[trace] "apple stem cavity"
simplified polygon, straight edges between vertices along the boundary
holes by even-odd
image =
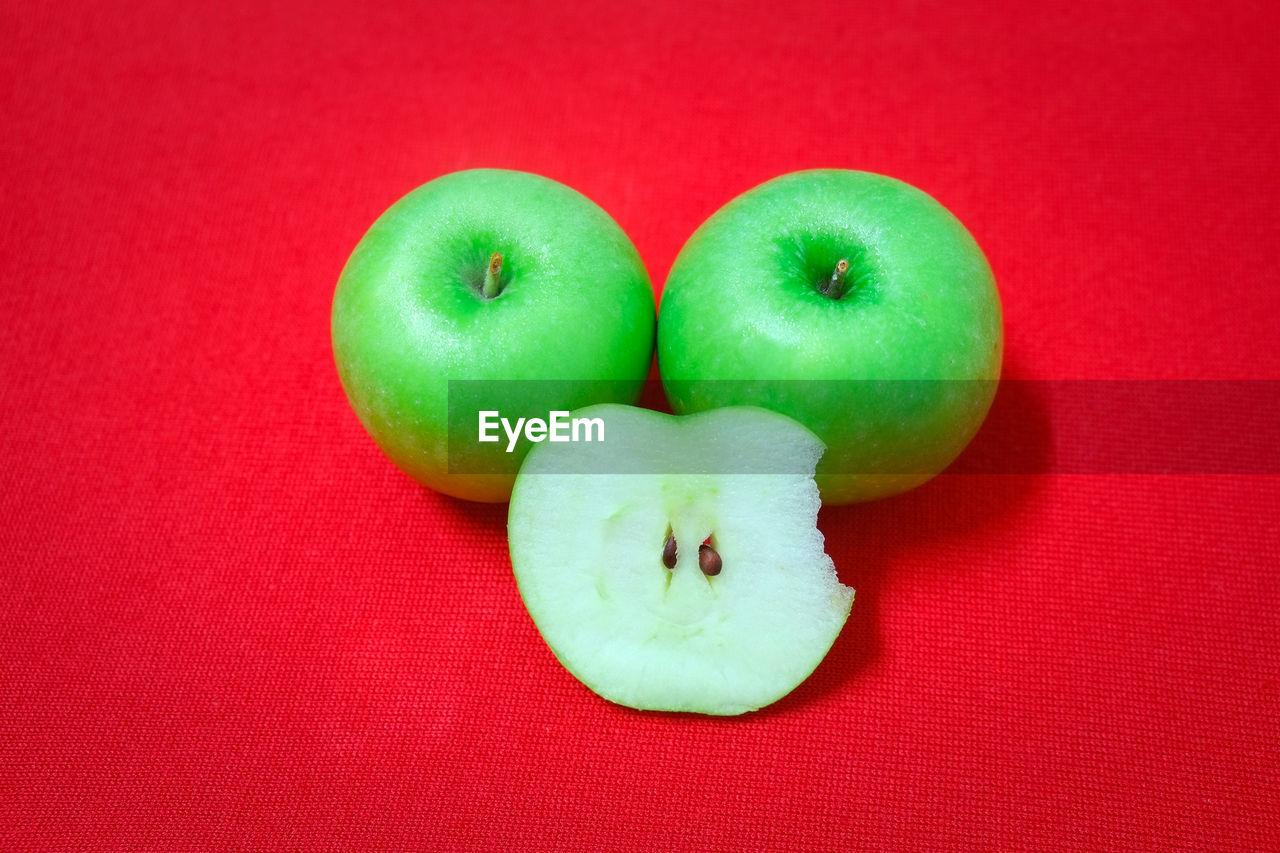
[[[699,566],[704,575],[711,577],[719,574],[722,568],[722,559],[716,550],[710,544],[702,544],[699,548]]]
[[[491,255],[480,293],[487,299],[492,299],[499,295],[502,289],[501,277],[503,258],[501,252],[495,252]]]
[[[819,292],[831,299],[838,300],[845,294],[846,277],[850,267],[849,260],[841,258],[836,264],[830,278],[819,283],[818,288]]]

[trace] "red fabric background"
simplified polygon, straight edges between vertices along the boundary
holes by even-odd
[[[1268,3],[1133,3],[1117,13],[1070,3],[793,3],[653,3],[625,12],[599,4],[172,3],[6,4],[0,11],[0,257],[3,263],[0,413],[0,848],[417,847],[446,850],[906,849],[928,847],[1221,848],[1280,846],[1280,478],[1269,476],[950,475],[898,500],[823,512],[820,522],[843,580],[859,590],[851,619],[824,665],[797,692],[765,712],[730,720],[637,713],[601,702],[558,666],[526,616],[509,573],[503,507],[468,505],[420,490],[383,459],[351,414],[335,376],[327,333],[331,291],[346,256],[374,217],[407,190],[446,171],[479,165],[529,169],[568,183],[603,205],[633,237],[658,288],[683,240],[721,203],[761,181],[801,167],[840,166],[890,173],[928,190],[969,225],[996,268],[1006,310],[1009,376],[1024,378],[1280,378],[1276,249],[1280,234],[1278,7]],[[1054,409],[1031,393],[1018,409],[1024,439],[1052,448]]]

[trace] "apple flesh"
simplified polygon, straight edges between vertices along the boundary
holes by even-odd
[[[840,170],[817,170],[781,176],[739,196],[704,222],[678,254],[664,289],[659,321],[659,364],[668,399],[678,414],[743,403],[764,406],[800,420],[828,446],[817,476],[824,502],[838,504],[884,497],[915,487],[947,467],[976,433],[992,402],[1001,370],[1003,335],[1000,301],[990,266],[974,239],[957,219],[926,193],[887,176]]]
[[[509,542],[514,573],[529,614],[561,664],[601,697],[632,708],[728,715],[747,712],[776,701],[803,681],[826,655],[850,612],[854,591],[840,584],[815,522],[821,501],[812,475],[823,445],[812,433],[790,419],[759,408],[725,408],[682,418],[627,406],[602,405],[575,412],[575,417],[598,417],[605,423],[603,444],[540,444],[530,452],[515,484],[509,512]]]
[[[540,415],[601,402],[635,402],[651,363],[655,321],[654,298],[646,271],[631,241],[603,210],[571,188],[537,175],[503,170],[473,170],[442,176],[409,193],[380,216],[356,247],[340,276],[332,306],[332,340],[339,376],[354,411],[378,446],[405,472],[431,489],[483,502],[507,500],[526,445],[509,454],[502,445],[475,442],[476,410],[491,409],[513,417]],[[467,411],[451,410],[450,385],[485,392]]]

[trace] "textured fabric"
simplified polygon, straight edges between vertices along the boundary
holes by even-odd
[[[737,720],[639,713],[602,702],[559,667],[521,607],[505,548],[505,507],[457,503],[417,487],[387,462],[360,428],[337,383],[327,331],[332,288],[349,251],[383,208],[417,184],[460,167],[499,166],[539,172],[576,187],[608,210],[636,242],[658,289],[683,241],[719,205],[761,181],[801,167],[838,166],[889,173],[927,190],[963,219],[987,252],[1002,288],[1009,376],[1024,379],[1278,379],[1276,242],[1280,238],[1275,3],[882,3],[701,4],[273,3],[7,4],[0,12],[0,261],[0,452],[0,849],[416,848],[446,850],[1264,849],[1280,847],[1280,477],[1069,473],[951,474],[899,499],[824,511],[819,519],[842,579],[859,591],[848,626],[815,676],[774,707]],[[1002,418],[1021,455],[1056,441],[1054,399],[1027,383]]]

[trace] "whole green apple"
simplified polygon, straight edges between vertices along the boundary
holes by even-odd
[[[525,416],[604,402],[635,402],[652,360],[655,318],[654,296],[644,265],[626,235],[604,211],[577,191],[544,177],[507,170],[471,170],[446,175],[421,186],[395,203],[376,221],[355,248],[338,281],[332,309],[332,340],[340,381],[361,423],[393,462],[421,484],[450,495],[480,501],[506,501],[527,444],[511,453],[502,441],[489,444],[477,442],[476,409]]]
[[[846,170],[813,170],[781,176],[739,196],[709,218],[680,251],[665,285],[659,319],[658,358],[665,389],[676,413],[740,404],[765,406],[802,422],[828,446],[817,476],[824,503],[837,504],[881,498],[913,488],[943,470],[973,438],[991,405],[1000,373],[1003,345],[1001,307],[992,271],[977,243],[958,220],[925,192],[886,176]]]

